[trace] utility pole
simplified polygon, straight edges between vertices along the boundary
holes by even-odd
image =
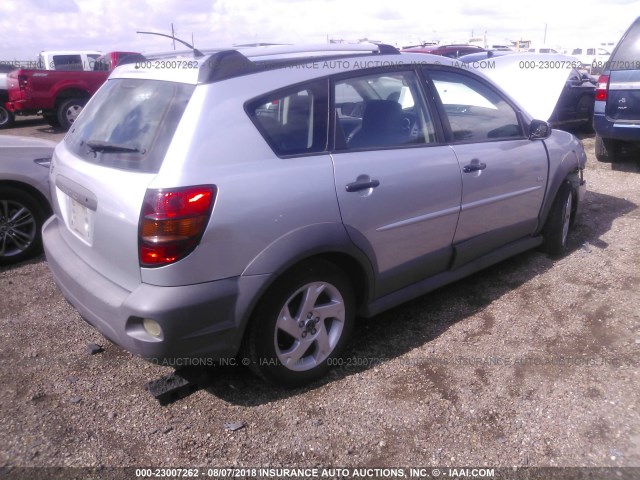
[[[547,28],[547,23],[545,23],[545,28],[544,32],[543,45],[546,45]]]
[[[174,37],[175,37],[175,35],[173,23],[171,23],[171,36]],[[175,44],[175,38],[173,41],[173,50],[175,50],[176,49]]]

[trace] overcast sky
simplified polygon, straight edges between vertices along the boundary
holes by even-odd
[[[470,37],[486,35],[495,41],[527,39],[542,45],[546,29],[546,44],[570,47],[580,44],[616,41],[640,12],[640,0],[437,0],[405,1],[372,0],[37,0],[0,0],[0,60],[32,60],[42,50],[69,49],[96,49],[104,52],[121,50],[147,52],[172,50],[171,39],[136,34],[136,30],[170,33],[172,22],[177,36],[191,42],[192,35],[197,47],[213,47],[256,42],[303,43],[327,42],[327,38],[351,40],[366,38],[393,44],[407,44],[424,40],[465,41]]]

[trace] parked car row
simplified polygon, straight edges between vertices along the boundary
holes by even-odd
[[[56,67],[49,69],[40,69],[12,68],[6,77],[4,90],[0,87],[0,100],[2,104],[0,111],[0,128],[10,127],[17,115],[34,115],[41,114],[51,126],[64,130],[68,130],[88,100],[106,80],[111,70],[119,63],[138,54],[133,52],[112,52],[102,55],[97,52],[85,52],[74,54],[70,52],[42,52],[39,63]],[[92,69],[81,68],[90,62]]]

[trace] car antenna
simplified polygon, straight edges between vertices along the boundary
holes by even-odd
[[[174,36],[166,34],[154,32],[138,31],[135,33],[142,34],[146,34],[157,35],[167,37],[179,42],[191,49],[193,50],[194,56],[195,57],[201,57],[205,55],[199,50],[192,45]]]

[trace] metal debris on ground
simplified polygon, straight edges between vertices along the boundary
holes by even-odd
[[[245,423],[241,421],[237,421],[239,422],[224,422],[224,428],[229,431],[236,431],[241,429],[245,427]]]
[[[187,396],[202,388],[206,388],[211,381],[209,373],[203,369],[185,368],[186,369],[177,370],[170,374],[146,383],[144,387],[163,406],[167,405]]]
[[[103,347],[97,344],[93,343],[89,343],[87,346],[87,351],[90,355],[94,355],[100,353],[104,351]]]

